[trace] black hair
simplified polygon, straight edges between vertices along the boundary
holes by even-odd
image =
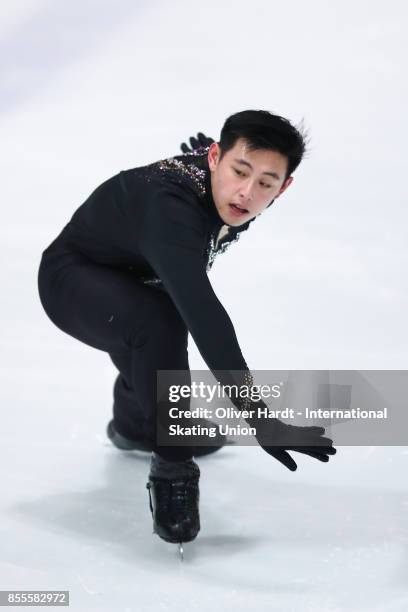
[[[269,149],[278,152],[287,157],[288,163],[285,180],[295,171],[304,156],[309,140],[302,121],[299,126],[292,125],[288,119],[264,110],[245,110],[229,116],[222,127],[219,144],[220,148],[220,160],[235,144],[238,139],[242,138],[247,141],[249,150]]]

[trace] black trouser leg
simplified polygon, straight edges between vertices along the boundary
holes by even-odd
[[[111,358],[119,372],[114,383],[113,390],[113,417],[115,425],[115,429],[122,435],[131,439],[137,439],[146,435],[145,417],[143,408],[139,403],[140,399],[132,386],[132,379],[130,369],[131,357],[131,350],[121,353],[110,353]]]
[[[193,457],[193,447],[156,447],[156,423],[157,411],[156,384],[157,370],[182,370],[186,372],[184,376],[189,377],[188,353],[187,349],[188,331],[172,300],[165,292],[143,285],[129,272],[92,262],[87,258],[66,248],[56,248],[43,254],[38,274],[38,285],[41,302],[47,315],[58,328],[82,342],[97,349],[107,352],[120,373],[114,387],[114,418],[119,432],[130,437],[138,431],[142,423],[146,434],[154,443],[156,452],[169,459],[179,460]]]

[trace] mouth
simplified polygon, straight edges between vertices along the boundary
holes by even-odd
[[[234,203],[230,203],[229,206],[231,211],[237,216],[242,216],[249,213],[249,210],[242,207]]]

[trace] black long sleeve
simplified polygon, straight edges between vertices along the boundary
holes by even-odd
[[[202,215],[186,192],[176,185],[169,185],[161,190],[154,198],[146,214],[140,234],[140,251],[160,278],[184,320],[204,360],[211,370],[233,369],[238,370],[247,369],[246,363],[242,355],[231,320],[215,293],[208,278],[203,259],[206,237],[206,225]]]

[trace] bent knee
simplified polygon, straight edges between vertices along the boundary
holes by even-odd
[[[130,343],[134,346],[142,346],[147,342],[154,342],[158,345],[170,342],[174,347],[177,343],[182,346],[187,346],[188,330],[185,323],[173,302],[167,295],[161,293],[155,300],[155,296],[150,300],[142,321],[136,316],[131,318],[128,327],[128,336]]]

